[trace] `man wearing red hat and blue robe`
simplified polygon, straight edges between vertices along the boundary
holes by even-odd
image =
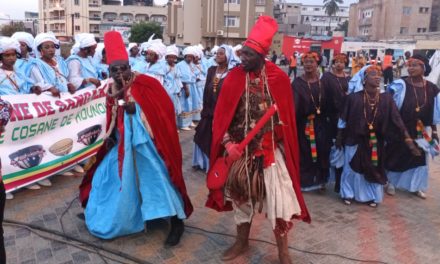
[[[133,73],[129,65],[128,56],[120,33],[113,31],[105,33],[104,40],[110,72],[113,82],[109,88],[107,99],[107,126],[104,144],[97,153],[97,160],[87,173],[80,187],[80,199],[85,209],[85,219],[87,227],[92,234],[103,239],[110,239],[143,231],[145,221],[160,218],[171,217],[171,229],[164,246],[177,245],[184,230],[183,219],[189,217],[193,209],[187,193],[182,173],[182,154],[178,137],[173,104],[165,90],[156,79],[145,75]]]
[[[310,218],[300,188],[298,147],[293,97],[288,76],[278,67],[265,59],[270,49],[273,37],[277,30],[277,23],[272,17],[260,16],[241,50],[241,64],[230,71],[224,81],[215,109],[213,123],[213,135],[210,159],[210,171],[208,175],[208,187],[219,175],[212,172],[218,159],[226,155],[226,161],[230,166],[225,184],[217,189],[211,189],[206,206],[219,211],[234,210],[234,217],[237,227],[236,242],[223,253],[222,260],[232,260],[248,249],[248,240],[252,219],[255,211],[262,212],[263,207],[274,232],[278,247],[280,263],[292,263],[289,254],[287,237],[294,218],[310,222]],[[243,152],[238,145],[274,103],[278,110],[249,143]]]

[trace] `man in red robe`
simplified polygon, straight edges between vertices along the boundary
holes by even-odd
[[[97,154],[96,161],[87,173],[80,187],[80,200],[85,209],[85,218],[87,227],[92,234],[101,238],[108,239],[142,231],[145,221],[157,218],[170,217],[171,229],[165,243],[166,247],[177,245],[184,230],[183,219],[191,215],[193,208],[187,193],[182,173],[182,154],[178,138],[173,105],[167,93],[160,83],[152,77],[134,74],[131,70],[121,35],[117,32],[112,31],[105,34],[104,41],[109,69],[113,82],[109,88],[107,99],[107,125],[104,143]]]
[[[211,170],[217,159],[225,155],[227,162],[231,165],[225,185],[218,189],[211,189],[206,206],[219,211],[234,210],[234,216],[237,227],[237,236],[235,244],[224,252],[222,260],[232,260],[248,249],[248,239],[254,210],[262,211],[264,202],[267,217],[271,223],[277,241],[279,256],[281,263],[291,263],[288,249],[287,234],[293,225],[291,220],[297,218],[310,223],[310,217],[301,193],[299,179],[299,159],[293,96],[288,76],[276,65],[264,59],[269,52],[273,36],[277,31],[277,23],[273,18],[266,16],[261,16],[252,30],[241,52],[241,65],[231,70],[225,80],[216,105],[213,122],[213,136],[210,163]],[[244,151],[240,151],[238,145],[273,103],[277,103],[278,111],[249,144]],[[215,177],[215,173],[208,173],[208,182],[212,180],[211,176]]]

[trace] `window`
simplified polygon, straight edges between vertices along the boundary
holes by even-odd
[[[427,28],[418,28],[417,31],[419,33],[423,33],[427,31]]]
[[[239,27],[239,19],[240,21],[239,17],[235,16],[224,16],[224,26],[227,27]]]
[[[75,31],[80,31],[80,26],[75,25],[77,26],[75,26]]]
[[[401,27],[400,30],[400,34],[407,34],[408,32],[408,28],[406,27]]]
[[[419,9],[419,13],[428,13],[429,12],[429,8],[427,7],[420,7]]]
[[[256,0],[255,4],[256,2],[256,5],[266,5],[266,1],[264,0]]]
[[[410,15],[411,13],[411,7],[403,7],[403,12],[402,10],[403,15]]]
[[[74,4],[77,5],[79,5],[79,0],[74,0]]]
[[[80,13],[74,13],[74,17],[77,19],[80,18]]]
[[[224,0],[224,4],[230,3],[231,4],[240,4],[240,0]]]
[[[314,8],[314,11],[320,11],[322,9],[318,8]]]

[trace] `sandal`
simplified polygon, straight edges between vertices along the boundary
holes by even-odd
[[[351,200],[347,199],[343,199],[344,204],[349,205],[351,205]]]
[[[374,202],[369,202],[368,205],[369,206],[373,208],[377,208],[378,204]]]

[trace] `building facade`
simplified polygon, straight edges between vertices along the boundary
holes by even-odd
[[[39,15],[40,23],[39,28],[40,32],[45,32],[52,31],[60,40],[70,40],[73,35],[82,32],[89,32],[102,39],[105,32],[111,30],[116,30],[128,34],[129,30],[133,23],[144,21],[154,21],[160,23],[163,28],[164,41],[167,41],[167,6],[149,6],[147,1],[139,1],[133,0],[133,5],[121,5],[121,1],[115,0],[39,0]]]
[[[413,35],[419,33],[424,33],[429,31],[432,9],[433,0],[420,0],[416,1],[412,0],[359,0],[359,3],[352,4],[350,7],[350,19],[348,35],[351,37],[361,37],[367,40],[387,40],[397,38],[408,35]]]
[[[168,32],[171,42],[181,45],[187,45],[201,43],[205,46],[212,46],[224,43],[235,45],[244,41],[247,37],[257,18],[261,15],[272,15],[273,11],[273,0],[192,0],[190,1],[174,1],[170,6],[168,15],[169,17],[169,23]]]
[[[298,3],[288,3],[284,0],[285,1],[278,1],[274,3],[274,18],[277,20],[279,28],[278,31],[281,34],[288,35],[303,36],[311,31],[311,25],[301,24],[301,14],[302,4]]]
[[[349,6],[340,6],[338,12],[333,16],[329,17],[325,12],[323,5],[301,5],[301,24],[310,26],[310,30],[309,35],[329,35],[329,33],[335,31],[338,26],[343,23],[349,19]]]
[[[431,17],[430,24],[430,32],[436,32],[440,31],[440,0],[433,0],[432,7]]]
[[[329,31],[333,32],[341,24],[349,19],[349,7],[345,6],[340,6],[338,11],[334,16],[330,17],[326,14],[323,5],[307,5],[300,3],[291,3],[284,0],[279,0],[274,3],[274,16],[277,20],[279,25],[279,32],[286,35],[300,36],[311,35],[328,35]]]

